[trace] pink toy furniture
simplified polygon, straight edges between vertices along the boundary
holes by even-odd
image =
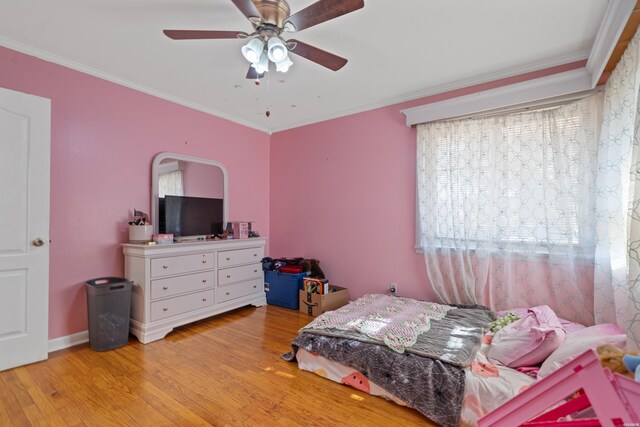
[[[514,427],[519,426],[532,427],[537,426],[590,427],[595,426],[611,427],[627,425],[640,425],[640,383],[610,372],[602,367],[594,350],[589,350],[569,363],[533,385],[522,393],[480,419],[478,423],[478,427]],[[593,409],[598,419],[584,418],[577,419],[571,415],[589,408]]]

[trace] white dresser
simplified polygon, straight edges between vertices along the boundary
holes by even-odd
[[[176,327],[191,322],[247,305],[261,306],[266,304],[261,260],[264,256],[265,238],[252,238],[252,239],[179,243],[160,245],[122,244],[125,260],[125,277],[133,282],[130,331],[144,344],[163,338]]]

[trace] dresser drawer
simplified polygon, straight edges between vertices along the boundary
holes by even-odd
[[[222,286],[217,288],[217,299],[218,303],[245,296],[257,293],[264,292],[264,287],[262,279],[257,279],[251,281],[233,284],[234,285]]]
[[[186,273],[214,268],[214,258],[213,253],[204,253],[206,254],[186,255],[151,259],[151,277],[161,277],[171,275]]]
[[[250,263],[260,262],[264,256],[264,247],[254,247],[256,248],[242,249],[218,252],[218,267],[221,268]]]
[[[214,274],[212,270],[205,272],[174,277],[156,279],[151,281],[151,300],[168,297],[179,294],[200,290],[214,286]]]
[[[261,264],[254,264],[237,267],[235,267],[218,270],[218,284],[222,285],[249,280],[251,279],[260,278],[263,274]]]
[[[151,303],[151,320],[155,321],[199,309],[212,306],[214,303],[214,289],[204,291],[168,299],[154,302]]]

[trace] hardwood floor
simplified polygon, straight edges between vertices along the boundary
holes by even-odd
[[[186,425],[242,426],[380,426],[403,425],[435,426],[413,409],[403,407],[298,369],[297,364],[285,362],[279,356],[290,349],[289,343],[296,335],[298,329],[308,323],[312,318],[299,312],[272,306],[258,308],[248,307],[176,329],[163,340],[143,345],[131,336],[128,346],[106,352],[95,352],[86,344],[49,354],[49,360],[0,373],[0,426],[56,425],[69,426],[141,425],[145,426]]]

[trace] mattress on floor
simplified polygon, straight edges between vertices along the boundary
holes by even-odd
[[[465,388],[460,425],[464,427],[476,426],[478,419],[518,394],[535,382],[534,378],[507,367],[494,365],[489,362],[486,356],[487,344],[490,340],[490,335],[486,335],[482,347],[469,367],[464,368],[465,376]],[[397,397],[370,381],[361,373],[351,368],[310,352],[300,347],[295,355],[300,369],[312,372],[320,376],[339,383],[345,384],[372,395],[380,396],[404,406],[410,406]]]

